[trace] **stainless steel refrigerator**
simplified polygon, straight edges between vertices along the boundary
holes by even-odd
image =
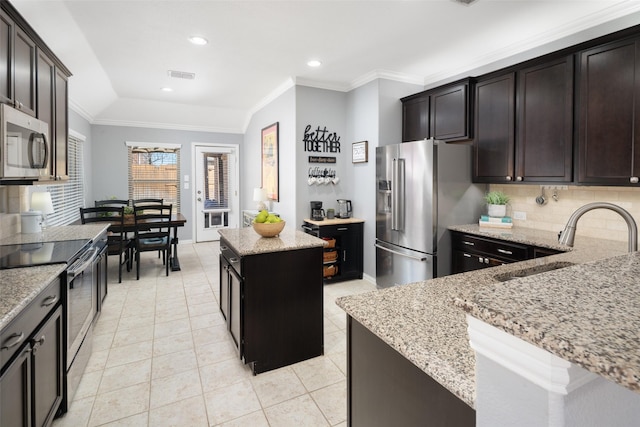
[[[450,225],[477,223],[484,206],[483,197],[487,186],[471,184],[471,145],[449,144],[433,139],[376,147],[376,283],[379,288],[425,280],[450,274],[451,268],[451,253],[450,234],[446,228]]]

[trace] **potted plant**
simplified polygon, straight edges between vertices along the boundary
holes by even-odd
[[[502,217],[506,216],[506,206],[511,198],[501,191],[489,191],[485,196],[485,200],[487,204],[488,208],[488,215],[492,217]]]

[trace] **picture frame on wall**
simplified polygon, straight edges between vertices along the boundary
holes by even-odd
[[[359,141],[361,142],[356,142],[352,144],[352,163],[361,163],[368,162],[368,141]]]
[[[261,134],[261,144],[262,188],[266,191],[267,199],[274,201],[279,201],[279,122],[276,122],[262,129]]]

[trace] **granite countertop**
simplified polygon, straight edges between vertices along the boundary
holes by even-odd
[[[304,219],[305,222],[316,225],[321,226],[336,225],[340,225],[356,223],[363,223],[364,221],[363,219],[353,218],[337,218],[329,219],[325,218],[324,220],[318,221],[310,219]]]
[[[326,244],[323,240],[309,234],[291,228],[287,224],[279,236],[268,238],[262,237],[258,234],[250,227],[231,229],[224,229],[217,231],[240,256],[252,255],[264,253],[295,250],[316,247],[321,247]]]
[[[19,268],[3,270],[0,275],[0,331],[5,327],[59,275],[65,270],[66,264],[54,264],[49,265],[25,268]]]
[[[410,284],[337,299],[336,303],[355,319],[470,406],[475,408],[475,355],[469,344],[465,312],[454,304],[454,300],[463,301],[473,301],[473,296],[484,290],[499,287],[495,276],[527,268],[533,268],[560,261],[581,264],[626,253],[627,243],[577,237],[575,248],[565,253]],[[522,228],[515,228],[508,231],[500,229],[480,230],[478,225],[450,227],[454,230],[500,238],[510,241],[563,250],[572,249],[558,244],[555,233]],[[562,274],[567,268],[531,277],[526,280],[538,282],[543,289],[548,274]]]
[[[59,226],[48,228],[41,233],[18,233],[0,240],[0,245],[20,244],[29,243],[47,242],[73,240],[92,240],[107,230],[110,224],[100,223],[90,223],[92,224]]]
[[[49,284],[66,269],[66,264],[53,264],[33,267],[8,269],[0,271],[0,330],[6,326],[23,309]],[[108,225],[102,224],[73,225],[47,228],[43,233],[16,234],[0,240],[0,245],[20,244],[72,240],[93,240],[108,230]]]
[[[640,284],[640,253],[635,252],[599,261],[576,265],[549,272],[539,277],[526,277],[486,287],[470,297],[457,299],[456,303],[472,316],[560,357],[636,392],[640,392]]]

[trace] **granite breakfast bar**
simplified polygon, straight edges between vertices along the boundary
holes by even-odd
[[[576,265],[562,269],[508,282],[512,292],[507,299],[498,299],[508,306],[510,301],[518,299],[518,290],[524,284],[537,283],[537,297],[543,299],[546,291],[553,292],[554,284],[546,279],[564,277],[565,282],[579,283],[578,287],[589,287],[590,270],[601,260],[626,253],[625,243],[585,238],[577,238],[575,249],[557,244],[557,234],[527,229],[493,230],[480,229],[477,225],[451,227],[459,231],[494,237],[510,241],[568,251],[561,254],[436,279],[355,296],[344,297],[337,300],[337,304],[345,310],[350,320],[360,324],[387,345],[471,408],[476,408],[476,357],[470,345],[464,308],[454,302],[472,304],[476,295],[485,292],[492,296],[496,289],[501,289],[506,285],[497,283],[496,277],[525,269],[541,268],[545,265],[562,261]],[[640,346],[637,335],[630,345],[637,350]],[[572,304],[566,301],[557,301],[558,307]],[[477,311],[483,311],[488,307],[477,305]]]

